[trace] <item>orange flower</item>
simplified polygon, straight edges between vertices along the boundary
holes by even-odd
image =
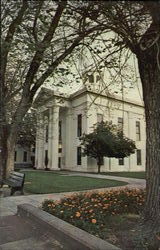
[[[93,219],[90,221],[94,224],[97,222],[96,219]]]
[[[79,217],[81,216],[80,212],[76,212],[76,215],[74,216]]]

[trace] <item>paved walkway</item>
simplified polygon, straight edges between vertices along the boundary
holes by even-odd
[[[30,195],[12,196],[4,197],[0,198],[0,215],[3,216],[15,215],[17,210],[17,205],[19,204],[28,203],[38,207],[41,206],[42,202],[46,199],[59,200],[69,195],[71,195],[77,193],[81,193],[79,192],[69,192],[65,193],[60,193],[44,194]],[[144,188],[145,186],[145,180],[141,179],[129,178],[115,176],[111,176],[94,174],[83,173],[69,172],[65,172],[66,175],[77,176],[83,176],[95,178],[101,178],[106,179],[123,181],[128,182],[128,185],[124,186],[108,188],[97,189],[91,190],[87,190],[88,193],[89,192],[104,191],[112,189],[119,189],[127,187],[130,188]],[[80,191],[82,192],[86,192],[87,191]],[[18,194],[18,193],[19,192],[15,193]]]
[[[12,215],[8,216],[4,216],[0,217],[0,250],[63,250],[71,250],[64,246],[64,243],[58,241],[52,233],[43,229],[42,227],[32,221],[24,219],[23,218],[16,215]]]

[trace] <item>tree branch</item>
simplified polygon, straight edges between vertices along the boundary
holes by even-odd
[[[41,62],[43,58],[43,55],[50,42],[52,39],[58,25],[64,9],[65,9],[67,2],[68,1],[63,1],[65,2],[60,2],[58,6],[55,14],[54,17],[53,17],[48,30],[40,44],[33,58],[29,68],[28,72],[26,76],[26,79],[24,84],[25,88],[23,92],[24,96],[26,94],[28,94],[28,90],[30,89],[30,84],[32,84],[34,77],[37,72]]]
[[[38,17],[44,2],[44,0],[43,1],[41,0],[39,3],[39,5],[35,15],[35,18],[33,24],[33,28],[32,32],[34,39],[37,44],[38,40],[37,33],[36,29]]]
[[[21,8],[18,13],[17,17],[12,21],[10,25],[5,39],[2,45],[2,52],[3,52],[1,56],[1,72],[2,82],[4,82],[5,74],[7,63],[7,59],[8,55],[11,45],[16,29],[21,23],[25,12],[28,7],[28,3],[27,0],[23,0],[23,3]]]
[[[38,89],[50,75],[54,70],[62,61],[64,59],[73,51],[75,47],[79,45],[80,41],[84,39],[83,38],[97,30],[99,27],[99,30],[103,30],[103,28],[102,27],[98,25],[98,26],[92,28],[87,31],[80,34],[75,40],[72,44],[72,45],[67,48],[64,53],[59,56],[48,68],[45,72],[35,83],[31,90],[31,96],[35,96],[34,95]]]

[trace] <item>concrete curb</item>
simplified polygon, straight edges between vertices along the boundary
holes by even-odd
[[[121,249],[115,246],[84,231],[48,213],[44,211],[29,204],[22,204],[17,206],[17,211],[18,215],[25,217],[34,221],[39,224],[44,228],[48,230],[53,232],[53,234],[58,238],[56,239],[64,243],[68,246],[70,250],[119,250]]]

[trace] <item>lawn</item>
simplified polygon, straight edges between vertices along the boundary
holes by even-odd
[[[65,192],[74,191],[78,191],[94,189],[112,187],[126,185],[127,183],[125,182],[112,180],[93,178],[77,176],[67,176],[52,172],[40,171],[23,171],[25,174],[25,182],[24,189],[26,192],[38,194],[53,193]]]
[[[145,179],[145,172],[107,172],[109,173],[104,172],[106,173],[102,173],[100,174],[115,176],[126,177],[130,178]]]

